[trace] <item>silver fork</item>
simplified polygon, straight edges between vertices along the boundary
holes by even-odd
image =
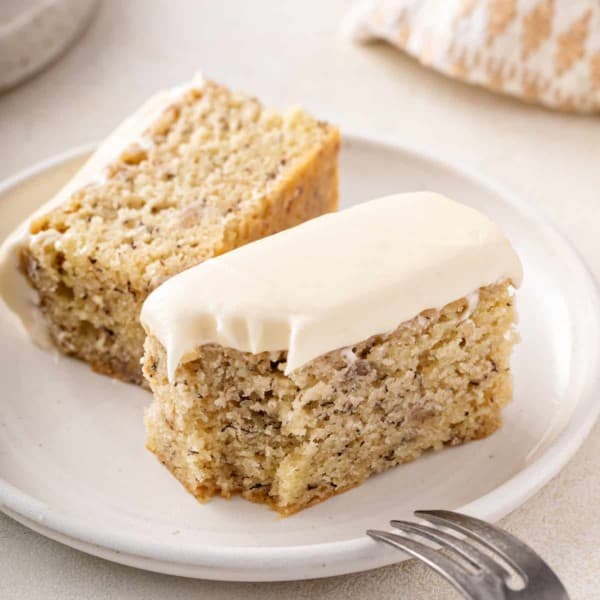
[[[509,533],[478,519],[454,512],[442,510],[425,511],[415,511],[415,516],[429,524],[424,524],[395,520],[389,523],[401,533],[372,530],[366,531],[369,536],[401,550],[422,561],[446,579],[468,600],[569,600],[569,596],[561,582],[550,568],[533,550]],[[487,553],[481,547],[487,548]]]

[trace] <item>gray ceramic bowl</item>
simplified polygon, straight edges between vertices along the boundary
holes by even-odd
[[[10,88],[36,73],[61,54],[77,37],[90,21],[99,0],[31,0],[27,2],[10,0],[0,10],[0,92]]]

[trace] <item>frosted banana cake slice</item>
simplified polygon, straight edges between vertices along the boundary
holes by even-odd
[[[39,344],[51,342],[63,352],[89,362],[95,370],[137,383],[143,383],[140,363],[145,335],[138,319],[142,304],[150,292],[168,278],[202,261],[337,208],[339,132],[335,127],[317,120],[298,108],[281,113],[264,107],[256,98],[232,91],[215,82],[198,77],[189,83],[158,93],[125,121],[99,148],[72,181],[15,232],[0,249],[0,295]]]
[[[500,426],[502,409],[512,398],[510,355],[516,339],[514,293],[522,278],[521,262],[508,240],[494,223],[473,209],[434,193],[420,192],[385,197],[321,217],[207,261],[168,280],[147,298],[140,317],[147,333],[142,370],[155,396],[146,414],[147,446],[187,489],[202,502],[216,494],[226,497],[238,494],[288,515],[362,483],[371,475],[419,457],[423,452],[488,436]]]

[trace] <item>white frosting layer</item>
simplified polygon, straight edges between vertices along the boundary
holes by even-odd
[[[53,197],[18,227],[4,242],[0,248],[0,296],[11,311],[16,314],[24,328],[39,345],[48,346],[49,342],[46,325],[39,312],[36,294],[19,271],[20,252],[34,238],[47,243],[60,244],[58,232],[46,231],[32,236],[29,232],[29,226],[32,220],[47,213],[69,199],[73,193],[86,186],[101,186],[106,180],[106,168],[121,155],[126,148],[133,144],[148,148],[153,142],[144,136],[147,130],[169,106],[191,89],[201,88],[204,82],[202,75],[197,75],[193,80],[173,88],[162,91],[153,96],[119,126],[100,146],[73,178]]]
[[[141,320],[147,331],[158,338],[167,351],[169,376],[172,381],[179,362],[193,358],[198,345],[213,343],[252,353],[280,350],[288,350],[287,373],[332,350],[353,345],[373,335],[392,331],[400,324],[429,308],[439,308],[484,286],[507,278],[519,286],[522,276],[521,262],[509,242],[496,225],[477,211],[434,193],[420,192],[385,197],[336,213],[329,214],[209,260],[170,279],[152,293],[143,306]]]

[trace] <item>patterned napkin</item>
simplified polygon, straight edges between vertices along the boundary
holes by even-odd
[[[591,112],[600,111],[600,0],[362,0],[348,17],[346,28],[356,41],[383,39],[406,52],[427,66],[458,79],[553,108],[568,111]]]

